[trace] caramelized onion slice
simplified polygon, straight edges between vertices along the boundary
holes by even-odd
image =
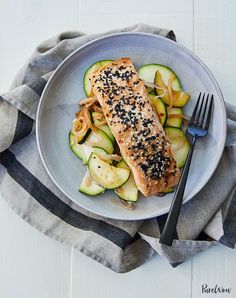
[[[168,118],[177,118],[184,119],[188,121],[190,120],[190,117],[186,115],[182,114],[170,114],[169,113]]]
[[[125,208],[129,210],[133,210],[134,208],[134,204],[131,202],[125,201],[121,199],[120,198],[118,202],[116,198],[112,198],[111,201],[115,204],[123,208]]]
[[[153,84],[155,83],[148,82],[144,80],[142,80],[145,86],[152,88],[155,88],[163,91],[164,92],[160,95],[157,95],[157,98],[161,98],[166,95],[166,89],[158,86],[159,85]]]
[[[95,103],[96,101],[97,103],[97,99],[94,97],[88,97],[90,98],[85,98],[81,100],[80,100],[79,104],[81,105],[85,105],[89,106]]]

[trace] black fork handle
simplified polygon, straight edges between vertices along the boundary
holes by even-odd
[[[187,157],[185,165],[182,171],[180,179],[174,195],[168,216],[163,230],[159,242],[166,245],[171,246],[173,241],[177,223],[180,211],[182,205],[182,201],[184,194],[186,184],[190,166],[193,152],[196,140],[196,137],[193,137],[192,139],[190,148]]]

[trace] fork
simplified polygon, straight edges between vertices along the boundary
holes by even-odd
[[[160,243],[170,246],[172,246],[172,244],[181,207],[188,175],[192,157],[195,145],[197,138],[204,137],[207,135],[210,122],[212,109],[213,105],[213,101],[214,97],[204,93],[203,95],[200,93],[196,104],[191,118],[187,129],[187,133],[192,136],[190,148],[187,156],[185,165],[182,171],[180,179],[174,194],[173,200],[170,209],[167,219],[160,238]]]

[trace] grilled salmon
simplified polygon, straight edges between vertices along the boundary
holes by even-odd
[[[105,67],[94,72],[91,77],[92,92],[100,104],[108,124],[116,140],[121,152],[122,156],[132,171],[138,189],[146,196],[155,195],[177,184],[180,173],[172,154],[169,141],[160,123],[157,115],[154,111],[149,101],[145,86],[142,81],[138,76],[134,66],[129,58],[121,58],[111,63]]]

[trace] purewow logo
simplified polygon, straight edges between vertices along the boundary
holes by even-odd
[[[201,289],[202,293],[205,294],[230,294],[232,289],[233,288],[227,288],[217,284],[213,287],[208,286],[207,284],[202,284]]]

